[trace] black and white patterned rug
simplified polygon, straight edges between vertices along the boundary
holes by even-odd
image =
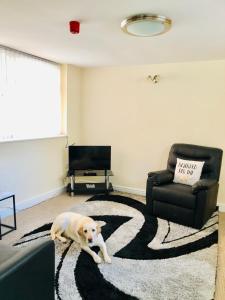
[[[106,223],[102,228],[102,234],[106,242],[109,254],[112,258],[112,264],[96,264],[88,254],[80,250],[78,245],[74,242],[70,241],[64,244],[58,241],[55,242],[56,250],[56,266],[55,287],[57,300],[74,300],[78,299],[93,300],[117,300],[124,299],[129,300],[133,299],[152,300],[181,300],[208,300],[213,299],[214,295],[217,258],[218,224],[218,213],[216,212],[202,229],[198,230],[183,226],[147,215],[145,204],[130,198],[117,195],[96,195],[82,204],[76,205],[72,211],[93,217],[97,221],[102,221]],[[25,247],[36,240],[49,238],[49,232],[52,222],[42,226],[22,237],[17,244],[20,247]]]

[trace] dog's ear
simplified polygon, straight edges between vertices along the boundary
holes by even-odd
[[[101,234],[101,227],[105,226],[107,224],[103,221],[96,221],[98,222],[94,222],[96,223],[96,227],[98,235],[100,232]]]
[[[101,228],[100,224],[97,223],[97,228],[96,226],[97,232],[97,234],[100,234],[101,232]]]
[[[80,225],[77,232],[78,232],[78,235],[83,236],[83,225]]]

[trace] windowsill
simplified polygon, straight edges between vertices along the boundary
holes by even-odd
[[[66,138],[67,136],[66,134],[62,134],[62,135],[53,136],[45,137],[35,138],[19,139],[4,140],[0,140],[0,143],[4,143],[19,142],[29,141],[42,140],[49,139],[62,138]]]

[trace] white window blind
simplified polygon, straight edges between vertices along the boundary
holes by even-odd
[[[60,69],[59,65],[40,59],[36,57],[6,48],[0,46],[0,141],[23,139],[42,138],[60,135],[61,127],[61,108],[60,85]]]

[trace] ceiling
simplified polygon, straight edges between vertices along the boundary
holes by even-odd
[[[85,67],[96,66],[129,65],[178,62],[202,60],[212,60],[225,59],[225,0],[214,1],[210,0],[156,0],[115,0],[111,1],[101,0],[0,0],[0,44],[14,48],[42,57],[62,63],[67,63]],[[167,16],[172,19],[173,25],[169,32],[159,36],[151,37],[136,37],[127,35],[120,30],[120,23],[124,18],[139,13],[153,13]],[[68,25],[69,20],[79,20],[81,24],[80,35],[69,34]]]

